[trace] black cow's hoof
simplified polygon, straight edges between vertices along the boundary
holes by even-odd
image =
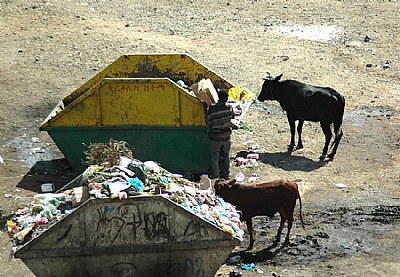
[[[325,159],[326,155],[324,155],[324,154],[320,156],[319,159],[321,161]]]
[[[330,154],[327,156],[330,161],[332,161],[334,158],[334,154]]]
[[[289,145],[288,147],[288,151],[291,152],[294,150],[294,145]]]
[[[288,247],[289,245],[289,241],[287,240],[285,240],[283,244],[283,247]]]

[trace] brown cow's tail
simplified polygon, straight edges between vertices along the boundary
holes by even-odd
[[[303,229],[305,229],[305,225],[302,211],[302,205],[301,196],[298,188],[298,184],[296,182],[297,188],[297,195],[299,200],[300,210],[300,220],[302,224]]]

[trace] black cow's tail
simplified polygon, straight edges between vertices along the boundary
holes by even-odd
[[[333,142],[332,143],[331,147],[338,143],[341,138],[342,134],[343,134],[342,129],[343,118],[345,106],[345,98],[340,94],[336,92],[335,95],[335,96],[337,99],[339,105],[339,109],[336,115],[334,125],[335,137]]]

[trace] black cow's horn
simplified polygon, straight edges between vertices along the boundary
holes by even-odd
[[[271,76],[270,72],[266,72],[267,74],[267,76],[262,79],[265,80],[271,80],[272,78],[272,74]]]

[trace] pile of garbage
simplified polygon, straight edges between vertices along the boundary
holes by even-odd
[[[55,223],[74,212],[77,208],[91,198],[112,198],[121,201],[129,197],[145,194],[157,194],[169,199],[192,213],[217,226],[239,239],[243,240],[243,232],[239,213],[233,206],[214,194],[211,188],[200,189],[200,184],[186,179],[179,175],[168,172],[153,161],[142,162],[127,156],[120,156],[118,166],[113,154],[114,162],[105,161],[104,156],[99,160],[93,159],[97,156],[93,151],[90,155],[91,161],[97,164],[91,165],[76,179],[56,193],[44,193],[36,195],[30,205],[15,212],[8,220],[6,224],[9,236],[13,239],[13,252],[42,233]],[[91,150],[105,153],[98,144]],[[110,141],[109,145],[104,143],[104,147],[109,148],[111,144],[120,142]],[[121,147],[116,147],[117,151],[121,151]],[[126,150],[120,153],[127,154]]]

